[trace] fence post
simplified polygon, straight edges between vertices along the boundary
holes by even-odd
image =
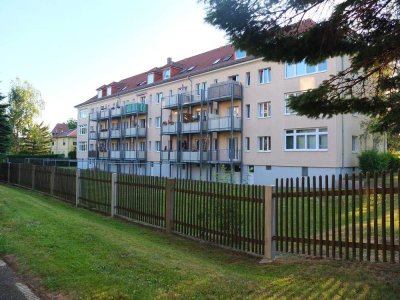
[[[165,210],[166,233],[171,233],[173,229],[173,222],[174,216],[173,214],[174,210],[175,186],[176,180],[174,179],[166,179],[165,192],[166,207]]]
[[[34,165],[32,165],[32,171],[31,175],[32,183],[32,190],[36,189],[35,188],[35,176],[36,166]]]
[[[54,195],[54,189],[55,181],[55,177],[56,167],[52,167],[51,169],[50,180],[50,195]]]
[[[272,262],[275,258],[275,241],[272,239],[275,235],[275,231],[276,231],[274,218],[276,217],[274,213],[274,205],[276,205],[273,195],[273,186],[265,186],[264,205],[264,222],[265,226],[264,235],[264,255],[260,263],[262,264]]]
[[[19,163],[18,166],[18,185],[22,184],[21,183],[21,163]]]
[[[9,162],[7,163],[8,167],[7,180],[8,184],[10,184],[11,169],[11,163]]]
[[[80,190],[80,177],[81,173],[80,169],[77,169],[76,172],[76,202],[76,206],[79,206]]]
[[[115,217],[114,216],[116,212],[117,202],[117,195],[118,190],[117,187],[117,173],[112,173],[111,182],[111,217]]]

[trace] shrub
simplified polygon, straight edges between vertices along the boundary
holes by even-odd
[[[361,153],[359,157],[359,167],[363,173],[369,172],[371,173],[375,172],[390,171],[397,171],[400,167],[400,158],[396,155],[390,152],[384,153],[380,153],[374,150],[368,150]]]

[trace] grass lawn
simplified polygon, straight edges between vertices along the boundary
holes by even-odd
[[[244,299],[287,298],[309,298],[396,299],[400,293],[400,264],[382,264],[310,259],[293,256],[279,257],[273,264],[259,265],[258,260],[218,249],[202,244],[105,217],[30,191],[0,185],[0,256],[13,255],[17,262],[19,272],[34,278],[40,284],[39,292],[66,295],[73,299]]]

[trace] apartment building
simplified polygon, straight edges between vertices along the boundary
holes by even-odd
[[[119,172],[207,180],[215,180],[222,176],[233,182],[256,184],[272,184],[276,177],[327,175],[351,172],[357,167],[359,151],[370,144],[361,127],[363,117],[355,114],[342,115],[327,119],[316,120],[298,116],[287,107],[287,100],[290,96],[316,87],[331,75],[343,70],[349,63],[345,57],[331,58],[314,66],[303,63],[289,64],[264,61],[260,58],[250,57],[228,45],[175,62],[170,57],[164,66],[152,68],[148,71],[98,88],[97,95],[78,105],[78,146],[77,157],[82,168],[97,168]]]

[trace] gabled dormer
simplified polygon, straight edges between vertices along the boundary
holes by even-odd
[[[166,80],[174,76],[179,74],[184,68],[184,66],[177,63],[173,62],[171,58],[167,58],[167,63],[165,66],[161,67],[162,73],[162,79],[165,80]]]
[[[105,97],[107,92],[107,87],[108,86],[104,85],[102,86],[97,89],[96,88],[97,93],[97,97],[100,98]]]
[[[151,84],[157,81],[162,79],[162,71],[158,68],[156,67],[152,69],[147,73],[147,84]]]

